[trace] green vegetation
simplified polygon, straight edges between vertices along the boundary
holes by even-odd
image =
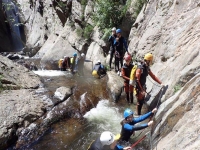
[[[135,12],[135,16],[133,17],[137,17],[140,12],[142,9],[145,3],[147,3],[147,0],[136,0],[135,5],[134,3]]]
[[[183,87],[179,84],[176,84],[174,87],[174,93],[175,93],[181,89]]]

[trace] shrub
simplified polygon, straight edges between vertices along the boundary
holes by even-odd
[[[89,24],[87,24],[84,29],[83,33],[83,37],[87,39],[89,39],[93,30],[93,26],[92,26]]]
[[[181,89],[183,87],[179,84],[176,84],[174,87],[174,93],[175,93]]]
[[[142,9],[144,4],[147,3],[147,0],[136,0],[135,5],[134,3],[135,13],[135,17],[137,17]]]

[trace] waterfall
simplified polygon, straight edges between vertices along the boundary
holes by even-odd
[[[9,25],[11,32],[10,30],[11,34],[11,39],[13,46],[13,51],[20,51],[22,50],[24,46],[21,36],[22,36],[20,30],[20,26],[19,11],[16,5],[10,0],[2,0],[3,4],[4,13],[5,13],[7,21]]]

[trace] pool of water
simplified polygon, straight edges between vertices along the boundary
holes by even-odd
[[[69,73],[60,71],[36,71],[35,73],[41,76],[41,77],[44,82],[44,86],[47,90],[48,97],[52,97],[56,89],[61,86],[74,86],[73,95],[74,100],[80,101],[80,103],[84,103],[86,99],[94,100],[95,98],[97,101],[96,105],[94,102],[93,108],[89,111],[85,113],[83,119],[76,119],[72,118],[64,119],[57,123],[52,125],[48,131],[36,141],[30,145],[25,149],[36,150],[86,150],[92,141],[96,139],[102,131],[110,131],[115,134],[120,133],[121,129],[120,121],[122,120],[123,114],[124,109],[129,107],[134,110],[136,107],[136,105],[130,105],[130,106],[126,103],[123,95],[118,103],[114,103],[111,99],[106,85],[107,83],[106,75],[102,80],[92,78],[89,74],[84,77],[73,76]],[[144,144],[139,144],[136,149],[147,150],[148,146]],[[138,131],[139,134],[142,131]],[[131,141],[134,142],[134,139]],[[148,140],[145,141],[148,143]]]

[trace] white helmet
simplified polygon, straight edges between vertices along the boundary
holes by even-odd
[[[100,137],[100,140],[103,146],[105,145],[109,145],[113,143],[114,142],[114,138],[115,138],[114,134],[110,133],[112,132],[106,131],[102,133]]]
[[[83,53],[81,53],[81,57],[84,57],[86,55]]]
[[[112,31],[116,31],[116,27],[114,27],[113,26]]]
[[[97,63],[101,63],[100,59],[99,61],[98,59]]]

